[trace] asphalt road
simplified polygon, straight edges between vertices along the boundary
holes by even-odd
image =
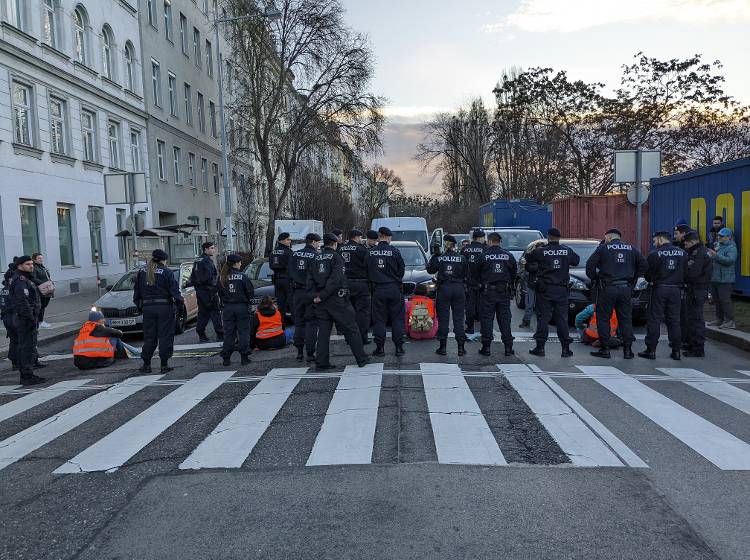
[[[657,362],[592,359],[588,348],[576,343],[574,358],[560,359],[558,345],[550,342],[546,359],[530,357],[527,337],[516,341],[517,357],[505,360],[497,343],[491,359],[477,355],[478,343],[468,344],[469,355],[458,359],[451,340],[447,360],[434,355],[435,341],[408,343],[406,356],[397,359],[390,344],[386,358],[358,371],[343,341],[333,345],[338,372],[317,376],[295,361],[293,349],[255,354],[251,366],[224,368],[210,346],[194,347],[197,337],[192,329],[178,338],[177,369],[160,379],[132,377],[138,363],[122,362],[104,371],[79,373],[71,367],[69,342],[53,342],[40,349],[50,360],[43,373],[51,381],[40,389],[0,394],[0,558],[7,559],[374,559],[540,558],[549,559],[747,559],[750,548],[750,383],[748,354],[722,344],[708,343],[706,359],[669,360],[666,341],[660,345]],[[5,364],[0,371],[0,392],[18,382]]]

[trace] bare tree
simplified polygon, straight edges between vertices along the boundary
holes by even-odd
[[[362,223],[370,224],[373,219],[379,217],[381,209],[386,205],[390,205],[395,198],[404,194],[404,186],[402,180],[392,169],[387,168],[375,163],[366,173],[368,177],[361,184],[358,195],[358,212]]]
[[[353,210],[351,200],[343,185],[339,184],[331,179],[324,176],[319,169],[306,166],[297,167],[296,187],[298,202],[298,207],[295,215],[301,219],[314,219],[322,221],[327,231],[337,227],[345,231],[350,230],[353,224]]]

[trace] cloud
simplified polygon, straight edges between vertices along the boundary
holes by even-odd
[[[750,22],[750,0],[631,0],[627,1],[619,0],[523,0],[517,10],[496,23],[485,25],[484,30],[490,33],[500,33],[515,29],[530,32],[574,32],[595,27],[618,23],[641,23],[672,22],[701,25],[720,23],[733,23]]]
[[[430,172],[422,173],[422,163],[414,159],[417,150],[417,146],[423,139],[423,134],[421,129],[422,121],[409,123],[395,122],[392,118],[386,126],[383,134],[384,154],[377,158],[377,163],[393,169],[401,177],[408,192],[426,194],[440,191],[440,179]]]

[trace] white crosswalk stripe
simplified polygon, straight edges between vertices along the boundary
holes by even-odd
[[[684,383],[709,395],[720,401],[745,413],[750,415],[750,393],[719,380],[697,370],[688,368],[656,368],[665,373],[673,377],[682,378]],[[693,378],[695,380],[685,380],[684,377]]]
[[[10,386],[0,386],[0,395],[11,393],[13,391],[23,386],[19,385],[12,385]]]
[[[80,380],[68,380],[57,383],[43,390],[31,393],[5,404],[0,407],[0,422],[6,420],[53,399],[67,392],[72,388],[79,387],[93,380],[90,379],[82,379]]]

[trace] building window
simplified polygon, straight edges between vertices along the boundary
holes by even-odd
[[[84,161],[94,162],[97,160],[96,155],[96,116],[94,112],[86,110],[81,111],[81,120],[83,147],[83,157]]]
[[[117,233],[123,232],[126,228],[126,210],[117,208],[116,211],[116,217]],[[124,262],[126,255],[126,237],[117,237],[118,241],[118,257],[120,262]]]
[[[44,0],[44,9],[43,30],[44,42],[48,45],[54,48],[58,48],[57,27],[57,0]]]
[[[206,40],[205,46],[206,52],[206,58],[207,72],[209,77],[213,77],[213,64],[212,45],[210,41]]]
[[[7,21],[17,28],[25,31],[27,30],[26,13],[26,4],[27,0],[6,0],[5,4],[6,8]]]
[[[164,15],[165,35],[168,41],[173,41],[172,19],[172,15],[171,0],[164,0]]]
[[[136,92],[135,82],[136,78],[135,57],[134,47],[130,41],[128,41],[125,46],[126,76],[126,89],[132,92]]]
[[[67,120],[66,101],[51,96],[49,105],[50,115],[50,123],[51,151],[55,153],[62,154],[66,153],[67,136],[66,125]]]
[[[213,137],[217,138],[217,130],[216,111],[216,107],[213,102],[209,102],[209,115],[211,126],[211,133]]]
[[[203,0],[203,12],[206,14],[208,14],[208,0]]]
[[[22,241],[24,254],[30,255],[34,253],[40,252],[39,220],[37,203],[32,202],[20,201],[20,210]]]
[[[13,111],[14,133],[14,139],[16,143],[32,146],[34,139],[32,103],[33,95],[32,88],[24,84],[17,82],[13,82]]]
[[[96,227],[89,223],[89,228],[91,251],[91,262],[96,263],[95,252],[98,251],[100,263],[104,262],[102,239],[102,230],[104,226],[103,222]],[[102,211],[103,216],[103,208],[99,207],[91,207],[90,205],[89,209],[97,208]]]
[[[131,162],[132,168],[134,172],[140,172],[142,167],[141,162],[140,137],[140,132],[131,130],[130,135],[130,146]]]
[[[152,58],[152,93],[155,106],[161,106],[161,81],[160,64]]]
[[[188,181],[191,188],[196,188],[196,171],[195,167],[196,163],[196,157],[194,153],[189,153],[188,165],[189,171]]]
[[[193,30],[193,40],[194,60],[197,67],[201,67],[201,62],[200,31],[194,27]]]
[[[161,181],[166,181],[165,166],[165,144],[162,140],[157,140],[157,158],[158,176]]]
[[[181,162],[181,149],[175,146],[173,149],[173,166],[174,180],[175,184],[181,184],[181,176],[180,172]]]
[[[202,133],[205,133],[206,129],[205,116],[204,101],[204,97],[202,93],[198,92],[197,95],[197,112],[199,128]]]
[[[105,25],[102,29],[102,62],[103,76],[114,81],[113,53],[114,51],[114,38],[110,27]]]
[[[74,259],[73,240],[73,230],[70,206],[57,206],[58,233],[59,237],[60,257],[62,266],[73,266],[75,263]]]
[[[156,18],[154,0],[147,0],[147,9],[148,21],[150,25],[156,27]]]
[[[210,234],[211,226],[211,222],[210,218],[204,218],[204,229],[207,234]]]
[[[190,85],[186,83],[184,85],[184,93],[185,115],[185,120],[188,125],[192,125],[192,90]]]
[[[187,38],[188,31],[187,26],[188,28],[187,20],[186,16],[182,13],[180,13],[180,41],[182,53],[187,56],[188,54],[188,36]]]
[[[219,194],[219,171],[218,164],[214,163],[212,165],[212,171],[213,187],[215,194]]]
[[[206,159],[202,157],[201,162],[202,185],[204,192],[208,192],[208,163]]]
[[[82,7],[78,6],[74,12],[75,40],[75,51],[76,59],[80,64],[88,65],[88,19],[86,14]]]
[[[119,123],[112,121],[108,121],[108,138],[110,158],[110,167],[119,169],[121,168],[120,153],[120,127]]]
[[[168,88],[170,108],[170,112],[172,116],[177,116],[178,112],[176,92],[176,77],[171,71],[168,75]]]

